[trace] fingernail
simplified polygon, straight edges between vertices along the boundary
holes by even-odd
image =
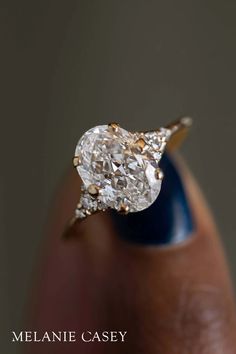
[[[127,215],[121,215],[114,211],[111,212],[113,223],[120,237],[128,241],[145,245],[169,245],[178,243],[183,241],[190,237],[194,228],[191,213],[181,177],[174,163],[168,155],[164,154],[160,163],[160,166],[164,174],[161,191],[157,199],[150,207],[143,211],[134,213],[130,213]]]

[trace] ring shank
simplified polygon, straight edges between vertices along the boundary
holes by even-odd
[[[175,150],[181,145],[185,138],[192,124],[192,118],[188,117],[183,117],[166,126],[165,128],[170,130],[171,131],[171,135],[169,141],[167,142],[166,149],[171,152]]]

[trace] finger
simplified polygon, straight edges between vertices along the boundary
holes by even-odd
[[[76,202],[74,193],[78,181],[73,177],[62,194],[58,215],[55,216],[50,233],[53,240],[50,246],[50,253],[42,273],[41,286],[42,290],[38,297],[39,304],[36,309],[34,324],[41,328],[78,328],[83,331],[89,328],[100,332],[105,329],[127,330],[127,337],[125,343],[99,343],[93,342],[89,345],[78,340],[74,345],[75,352],[82,348],[91,352],[113,352],[168,353],[235,353],[235,311],[231,285],[223,253],[211,215],[196,184],[187,169],[182,167],[178,169],[168,158],[164,163],[165,180],[159,200],[147,211],[125,217],[111,217],[105,213],[92,216],[74,230],[78,237],[77,241],[65,244],[60,241],[59,237],[65,221],[71,213]],[[50,354],[56,348],[55,352],[72,353],[72,348],[60,346],[50,348]]]

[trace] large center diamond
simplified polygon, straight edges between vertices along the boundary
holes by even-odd
[[[86,189],[92,184],[94,184],[100,187],[99,200],[106,206],[119,210],[122,203],[129,207],[129,211],[134,212],[145,209],[153,203],[159,194],[161,187],[161,179],[158,179],[156,173],[163,146],[163,138],[156,133],[149,133],[145,134],[137,133],[133,134],[119,127],[113,129],[107,125],[101,125],[88,130],[79,141],[76,148],[75,155],[80,157],[80,164],[76,167]],[[146,145],[141,149],[137,142],[141,137]]]

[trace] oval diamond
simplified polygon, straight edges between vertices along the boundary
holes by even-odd
[[[122,205],[126,205],[131,213],[148,208],[156,199],[161,189],[161,180],[157,178],[156,173],[161,156],[161,152],[157,150],[156,144],[152,143],[153,139],[142,133],[135,133],[133,134],[118,126],[114,130],[114,127],[106,125],[101,125],[88,130],[79,141],[76,147],[75,156],[79,156],[80,163],[76,167],[86,189],[91,185],[95,185],[99,187],[99,194],[98,199],[108,207],[119,210]]]

